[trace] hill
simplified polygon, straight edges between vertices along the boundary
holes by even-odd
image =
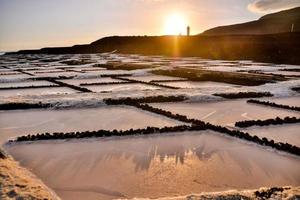
[[[39,50],[22,50],[12,54],[66,54],[89,53],[99,53],[115,51],[118,53],[133,54],[156,55],[179,56],[195,56],[210,59],[235,60],[251,60],[263,62],[286,64],[300,64],[300,7],[264,16],[257,21],[241,24],[216,28],[207,31],[202,34],[193,36],[122,36],[106,37],[85,45],[77,45],[70,47],[43,48]],[[294,26],[294,32],[292,33],[289,31],[292,23]]]
[[[266,15],[255,21],[239,24],[224,26],[217,27],[206,31],[201,34],[208,35],[239,35],[244,34],[242,35],[252,34],[250,35],[259,34],[271,34],[284,33],[291,32],[292,24],[294,24],[294,28],[293,32],[300,32],[300,7],[295,8],[271,14]]]
[[[45,48],[38,50],[24,50],[14,53],[21,54],[33,54],[37,53],[52,54],[65,54],[88,53],[99,53],[115,51],[118,53],[134,54],[155,55],[180,56],[196,56],[211,59],[236,60],[253,60],[261,62],[281,63],[292,64],[300,64],[300,58],[299,54],[300,50],[300,33],[286,33],[284,34],[262,35],[235,35],[207,36],[203,35],[186,37],[187,36],[153,36],[149,37],[145,36],[140,37],[136,36],[128,36],[122,37],[116,36],[103,38],[87,45],[78,45],[71,47]]]

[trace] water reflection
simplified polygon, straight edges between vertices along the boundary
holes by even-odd
[[[150,136],[145,136],[130,138],[118,138],[102,140],[98,148],[96,147],[88,141],[81,142],[77,145],[89,145],[89,152],[85,151],[85,155],[79,156],[84,158],[86,163],[93,168],[97,166],[99,162],[113,160],[117,160],[124,159],[132,162],[135,166],[135,171],[146,170],[150,168],[152,163],[158,161],[162,163],[166,162],[170,162],[176,165],[184,165],[185,161],[188,157],[195,156],[200,161],[204,162],[210,159],[215,154],[222,159],[222,151],[225,150],[223,145],[216,146],[213,141],[208,141],[207,135],[204,135],[200,133],[181,133],[183,134],[178,134]],[[76,152],[76,154],[81,154],[81,152]]]
[[[188,194],[193,192],[210,191],[216,191],[230,189],[253,188],[276,185],[300,185],[299,167],[300,159],[292,156],[278,154],[251,144],[246,144],[236,139],[228,137],[223,137],[216,133],[209,131],[198,132],[174,134],[100,139],[95,139],[63,141],[51,141],[6,145],[6,149],[24,166],[30,169],[48,185],[53,188],[61,194],[70,193],[81,193],[85,197],[86,192],[99,193],[111,196],[118,194],[131,197],[139,196],[150,197],[154,194],[158,196]]]
[[[267,175],[271,177],[269,167],[281,169],[281,165],[273,166],[267,163],[264,156],[267,154],[274,154],[271,156],[280,156],[275,153],[269,152],[253,144],[244,144],[239,140],[223,136],[206,130],[206,133],[200,132],[195,132],[150,136],[143,136],[120,138],[97,139],[79,140],[80,141],[73,140],[66,142],[37,142],[30,145],[26,144],[7,146],[7,149],[18,158],[22,158],[23,165],[34,164],[32,167],[45,166],[45,163],[49,165],[56,163],[65,166],[77,166],[72,169],[82,170],[81,166],[83,162],[86,170],[92,171],[99,167],[99,163],[108,162],[114,160],[126,160],[134,164],[136,172],[150,169],[152,164],[158,161],[162,163],[168,162],[177,165],[184,165],[187,159],[197,159],[199,164],[207,162],[213,158],[217,160],[220,165],[224,165],[230,161],[236,165],[245,173],[251,175],[253,166],[258,167]],[[300,182],[299,175],[296,179]],[[79,171],[73,171],[74,175]],[[280,162],[275,159],[274,163]],[[300,159],[292,158],[297,160],[298,163]],[[62,173],[58,169],[57,173]]]
[[[220,161],[224,163],[226,159],[223,157],[228,157],[241,167],[244,172],[250,173],[251,169],[251,165],[250,161],[254,157],[248,154],[246,158],[244,155],[249,150],[249,146],[239,142],[235,139],[219,136],[218,134],[208,131],[205,132],[210,132],[211,135],[193,132],[186,133],[154,136],[146,136],[131,138],[130,139],[126,138],[109,139],[104,142],[104,144],[101,144],[102,148],[98,152],[94,151],[97,161],[87,161],[95,164],[96,165],[102,160],[106,161],[116,159],[114,160],[122,159],[129,160],[135,164],[135,171],[144,170],[149,170],[152,163],[158,160],[162,163],[166,162],[170,162],[176,165],[185,165],[185,160],[192,157],[197,159],[199,163],[208,161],[215,156]]]

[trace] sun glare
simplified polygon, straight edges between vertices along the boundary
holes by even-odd
[[[164,34],[169,35],[175,35],[184,34],[187,26],[187,24],[186,20],[182,15],[178,14],[174,14],[169,16],[168,16],[165,23],[165,27]]]

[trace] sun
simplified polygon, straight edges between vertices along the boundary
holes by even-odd
[[[164,30],[164,34],[169,35],[175,35],[184,34],[187,26],[187,24],[186,20],[182,15],[178,14],[172,14],[166,18]]]

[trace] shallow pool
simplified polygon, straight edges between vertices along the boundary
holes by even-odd
[[[246,143],[234,138],[224,137],[210,131],[201,132],[190,132],[173,134],[117,138],[79,140],[38,142],[18,144],[6,147],[7,151],[24,166],[31,170],[59,195],[63,199],[69,200],[84,199],[109,199],[143,197],[154,198],[159,197],[183,195],[205,191],[220,191],[232,189],[251,189],[265,186],[300,185],[300,175],[299,171],[300,159],[289,155],[282,155],[251,143]]]

